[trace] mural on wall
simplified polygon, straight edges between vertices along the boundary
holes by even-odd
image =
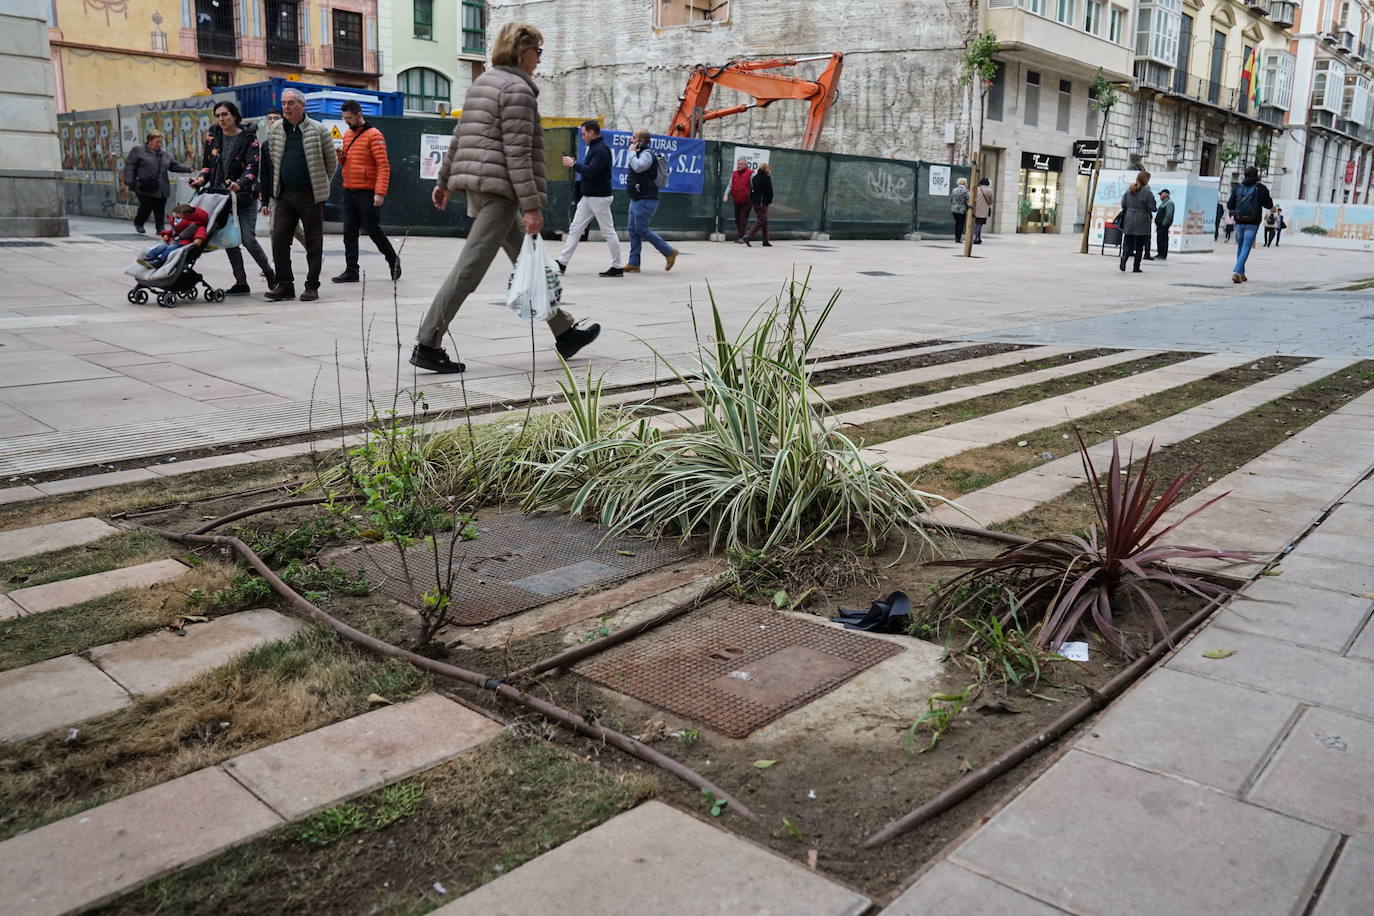
[[[1374,205],[1364,205],[1329,203],[1316,203],[1299,200],[1279,200],[1275,203],[1282,208],[1287,226],[1282,238],[1283,243],[1314,247],[1327,247],[1360,250],[1374,250]]]
[[[201,153],[201,141],[213,124],[212,105],[199,108],[163,111],[159,112],[143,112],[139,119],[138,142],[155,130],[164,134],[165,147],[177,162],[190,165],[198,164]]]
[[[64,174],[64,196],[66,213],[115,217],[124,215],[125,191],[118,177],[123,157],[114,110],[59,116],[59,136]],[[109,112],[110,117],[91,117]]]

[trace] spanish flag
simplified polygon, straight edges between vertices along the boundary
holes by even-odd
[[[1244,65],[1243,76],[1247,83],[1248,98],[1251,104],[1258,105],[1260,96],[1258,89],[1259,71],[1258,46],[1252,48],[1251,52]]]

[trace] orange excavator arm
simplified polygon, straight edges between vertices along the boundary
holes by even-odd
[[[801,148],[808,150],[814,149],[828,112],[838,98],[838,84],[843,65],[843,53],[837,53],[813,57],[733,61],[720,67],[695,66],[668,131],[669,136],[695,137],[700,135],[702,125],[707,121],[747,111],[752,108],[763,108],[778,100],[790,99],[810,102],[810,108]],[[799,63],[827,59],[831,62],[815,81],[758,71],[794,66]],[[755,102],[713,110],[707,108],[712,90],[717,85],[750,95]]]

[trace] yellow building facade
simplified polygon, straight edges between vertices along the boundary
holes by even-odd
[[[376,89],[379,72],[376,0],[50,0],[49,29],[58,112],[88,110],[186,97],[217,87],[257,82],[277,75],[306,82]]]

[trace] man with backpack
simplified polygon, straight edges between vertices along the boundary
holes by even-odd
[[[1274,205],[1268,188],[1259,181],[1258,169],[1252,165],[1245,169],[1242,183],[1232,190],[1226,209],[1234,216],[1237,250],[1237,256],[1232,276],[1233,283],[1239,284],[1248,280],[1245,271],[1246,263],[1263,219],[1263,210],[1273,210]]]
[[[623,270],[628,273],[641,272],[641,257],[642,245],[645,240],[665,257],[665,271],[671,270],[679,253],[649,228],[651,221],[660,203],[659,191],[668,185],[669,169],[667,158],[650,150],[650,132],[642,127],[633,133],[630,151],[626,186],[630,199],[628,225],[629,243],[628,261]]]
[[[389,188],[390,168],[385,138],[378,129],[366,122],[358,102],[351,99],[342,104],[342,115],[349,128],[343,140],[338,159],[342,172],[343,194],[343,239],[345,258],[345,271],[331,280],[336,283],[354,283],[359,281],[359,230],[366,232],[388,264],[390,277],[394,281],[401,277],[401,266],[399,257],[380,226],[379,212]]]

